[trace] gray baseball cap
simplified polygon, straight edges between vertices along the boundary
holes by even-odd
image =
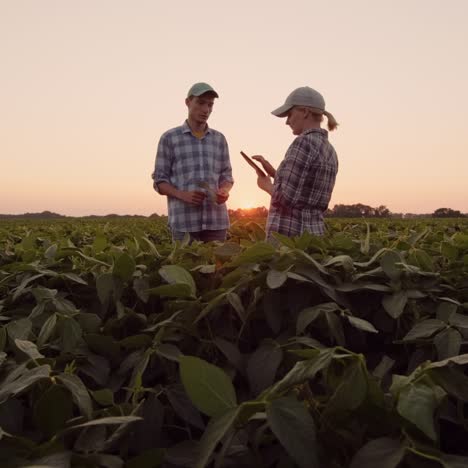
[[[208,84],[203,82],[198,82],[200,83],[195,83],[189,90],[187,96],[187,97],[194,96],[200,96],[206,92],[210,92],[214,94],[216,98],[220,98],[217,92]]]
[[[300,87],[291,92],[286,99],[284,104],[270,113],[278,117],[285,117],[290,109],[295,106],[303,106],[313,108],[322,114],[325,110],[325,101],[322,95],[315,90],[307,86]]]

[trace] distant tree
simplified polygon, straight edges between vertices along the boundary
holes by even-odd
[[[376,208],[363,204],[359,203],[351,205],[339,204],[335,205],[332,210],[328,210],[325,214],[326,216],[351,218],[372,217],[386,218],[391,216],[391,212],[386,206],[382,205]]]
[[[386,206],[382,205],[378,206],[380,207],[375,208],[375,216],[378,217],[385,218],[390,217],[390,211]]]
[[[452,218],[461,217],[463,216],[461,212],[457,210],[455,210],[448,208],[440,208],[436,210],[432,213],[432,217],[437,218]]]

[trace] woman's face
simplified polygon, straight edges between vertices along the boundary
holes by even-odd
[[[304,131],[304,127],[307,115],[306,109],[298,107],[293,107],[288,113],[286,124],[290,126],[294,135],[300,135]]]

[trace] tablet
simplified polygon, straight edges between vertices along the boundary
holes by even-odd
[[[240,151],[240,153],[247,162],[256,172],[258,176],[266,176],[265,172],[248,156],[242,151]]]

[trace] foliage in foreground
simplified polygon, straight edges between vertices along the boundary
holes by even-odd
[[[297,239],[277,238],[276,246],[263,242],[263,229],[256,223],[235,224],[228,244],[170,244],[166,227],[151,221],[8,223],[0,231],[0,463],[4,467],[36,465],[56,467],[123,467],[134,468],[198,466],[267,467],[468,467],[466,407],[468,392],[466,341],[468,334],[468,228],[460,221],[367,223],[334,221],[325,239],[305,235]]]

